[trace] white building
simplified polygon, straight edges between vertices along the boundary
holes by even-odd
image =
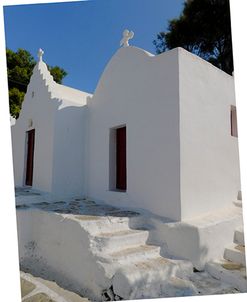
[[[181,48],[177,48],[156,56],[136,47],[124,47],[119,49],[110,61],[104,71],[93,95],[55,83],[42,59],[42,53],[39,54],[40,59],[34,69],[19,118],[12,128],[15,182],[16,186],[30,185],[35,189],[49,193],[53,196],[87,196],[97,201],[104,201],[115,205],[143,209],[167,218],[178,221],[188,219],[232,205],[241,189],[240,182],[234,84],[234,78],[209,63]]]
[[[200,58],[180,48],[155,56],[139,48],[128,46],[128,39],[134,35],[128,32],[122,42],[124,47],[119,49],[105,69],[93,95],[55,83],[42,59],[42,51],[39,52],[39,61],[34,69],[19,118],[12,128],[13,152],[15,183],[17,187],[29,186],[46,194],[22,196],[17,189],[19,253],[21,266],[28,269],[36,275],[43,274],[61,284],[96,301],[101,301],[106,292],[110,298],[113,293],[125,299],[149,298],[197,293],[190,287],[188,277],[193,275],[193,268],[207,271],[213,276],[242,291],[246,292],[246,280],[244,276],[227,271],[217,261],[223,258],[237,263],[241,271],[245,261],[242,216],[240,197],[241,188],[240,181],[234,81],[232,77]],[[66,211],[77,206],[84,206],[82,213]],[[133,207],[137,212],[124,210]],[[232,248],[233,240],[239,249]],[[100,207],[107,211],[100,215]],[[180,292],[177,282],[183,287]],[[47,199],[56,202],[47,203]],[[138,266],[138,261],[145,264]],[[63,209],[57,208],[59,203]],[[119,216],[118,208],[122,208]]]

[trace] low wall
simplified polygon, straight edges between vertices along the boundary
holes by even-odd
[[[152,218],[153,230],[150,231],[150,239],[153,244],[157,244],[161,246],[161,254],[165,256],[169,255],[191,261],[196,269],[203,270],[207,262],[209,261],[223,258],[224,249],[232,244],[235,229],[243,225],[242,209],[234,206],[221,211],[202,216],[196,219],[183,222],[167,222],[165,223],[160,220]]]
[[[104,275],[103,268],[98,265],[94,256],[90,249],[90,243],[88,233],[81,227],[80,223],[63,217],[63,216],[53,212],[48,212],[35,209],[28,209],[26,210],[17,210],[18,235],[20,264],[22,269],[27,272],[31,272],[34,275],[42,277],[49,280],[55,280],[61,286],[66,289],[70,290],[94,300],[101,300],[102,289],[109,287],[108,280]]]

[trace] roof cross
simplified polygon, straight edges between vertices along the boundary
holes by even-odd
[[[129,46],[129,40],[133,38],[134,36],[134,32],[132,31],[130,31],[126,29],[125,31],[124,29],[123,36],[123,37],[121,41],[120,42],[120,46],[127,47]]]
[[[37,53],[39,60],[39,62],[42,61],[42,57],[44,53],[44,51],[40,48],[38,51],[38,55]]]

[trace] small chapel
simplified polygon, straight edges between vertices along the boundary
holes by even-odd
[[[52,278],[63,284],[73,284],[72,289],[87,294],[98,301],[107,292],[114,292],[116,299],[163,297],[172,287],[175,292],[170,292],[169,296],[178,295],[171,277],[176,269],[180,278],[185,272],[189,275],[196,271],[205,269],[218,279],[225,275],[229,283],[229,272],[222,274],[222,265],[209,262],[222,258],[226,247],[234,242],[242,245],[241,256],[230,250],[225,259],[245,263],[237,124],[237,118],[234,85],[234,78],[206,61],[180,47],[155,55],[137,47],[130,46],[128,41],[134,36],[134,32],[124,31],[121,46],[106,65],[93,94],[58,84],[54,81],[43,59],[44,53],[41,48],[38,53],[38,60],[30,80],[19,117],[11,128],[15,185],[17,190],[30,190],[36,193],[29,197],[33,204],[35,197],[43,211],[32,210],[23,193],[17,193],[20,262],[38,275],[45,269]],[[243,291],[247,291],[246,279],[240,281],[235,278],[232,283]],[[135,259],[142,259],[148,265],[137,267]],[[41,194],[48,202],[40,202]],[[191,284],[190,290],[195,293],[194,288]]]
[[[85,196],[119,205],[142,208],[171,219],[182,220],[226,207],[236,199],[241,188],[240,183],[234,78],[202,59],[181,48],[177,48],[155,56],[142,49],[124,45],[111,59],[103,72],[94,94],[81,91],[55,83],[43,59],[43,51],[39,50],[39,60],[34,68],[19,118],[12,128],[15,186],[29,186],[56,196]]]

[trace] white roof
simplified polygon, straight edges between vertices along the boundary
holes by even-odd
[[[49,71],[46,64],[41,60],[36,64],[36,65],[34,69],[34,73],[36,69],[42,76],[45,81],[49,91],[51,94],[52,98],[56,98],[62,100],[66,100],[81,105],[86,104],[86,99],[88,96],[92,97],[92,94],[85,92],[63,85],[59,84],[54,81],[52,76]]]

